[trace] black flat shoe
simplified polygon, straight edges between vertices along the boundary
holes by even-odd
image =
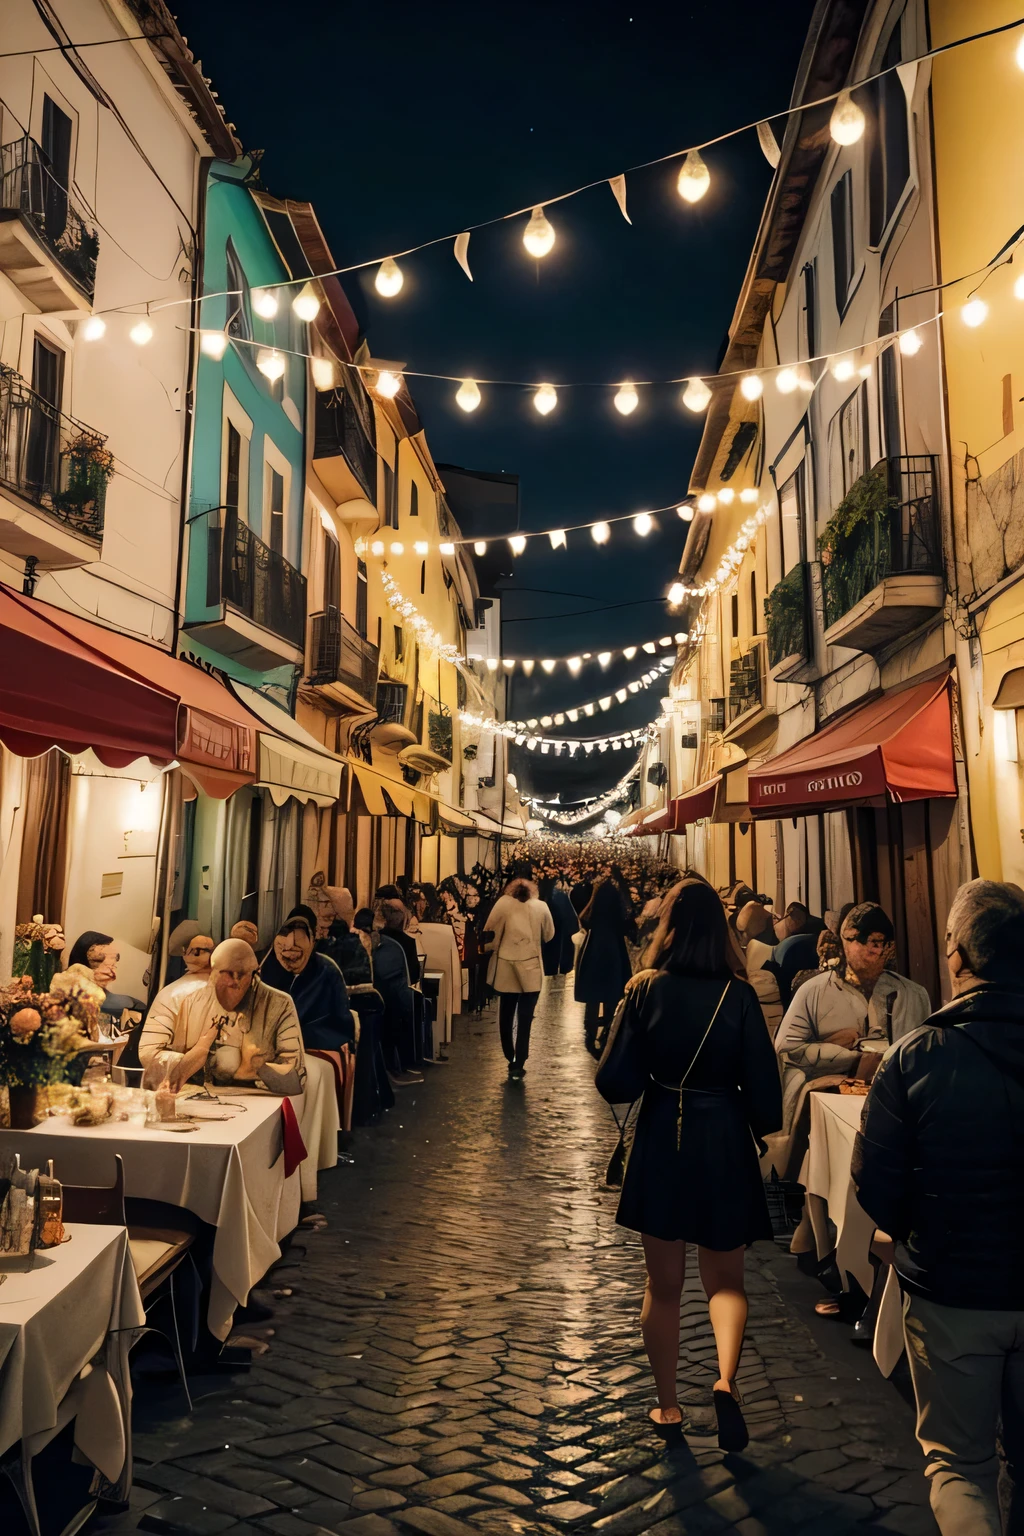
[[[679,1421],[664,1422],[650,1418],[650,1423],[655,1432],[668,1444],[676,1443],[682,1440],[684,1426],[682,1416]]]
[[[718,1445],[723,1451],[735,1453],[744,1450],[749,1442],[749,1433],[740,1407],[731,1392],[715,1389],[713,1394],[718,1430]]]

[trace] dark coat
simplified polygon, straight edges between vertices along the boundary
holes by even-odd
[[[543,966],[545,975],[553,975],[572,971],[575,958],[575,949],[572,939],[579,927],[577,915],[567,894],[555,885],[545,898],[555,925],[555,934],[553,939],[542,945]]]
[[[854,1153],[853,1174],[862,1208],[896,1241],[896,1268],[905,1289],[942,1305],[982,1309],[1021,1309],[1024,1268],[1024,992],[984,983],[938,1011],[923,1026],[899,1042],[875,1075]]]
[[[631,931],[632,923],[620,894],[614,885],[606,883],[595,891],[589,917],[580,924],[588,930],[578,958],[574,990],[575,1001],[587,1004],[617,1004],[632,973],[631,965],[625,941],[627,932]]]
[[[264,962],[260,972],[261,978],[267,985],[287,994],[291,997],[298,1015],[304,1046],[313,1050],[338,1050],[342,1044],[355,1045],[355,1024],[349,1005],[345,980],[338,966],[327,956],[314,951],[302,972],[297,975],[285,970],[272,951]]]

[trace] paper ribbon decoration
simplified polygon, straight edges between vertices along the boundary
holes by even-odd
[[[759,143],[767,161],[773,169],[777,168],[780,161],[781,151],[770,123],[766,121],[762,121],[757,124],[757,135]]]
[[[465,273],[468,279],[472,282],[473,278],[468,261],[468,250],[470,238],[470,232],[463,232],[455,237],[454,246],[454,252],[455,258]]]
[[[632,224],[627,211],[626,200],[626,184],[625,175],[620,174],[609,179],[609,185],[622,214],[627,223]]]

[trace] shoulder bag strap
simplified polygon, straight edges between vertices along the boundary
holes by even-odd
[[[679,1106],[677,1118],[677,1152],[681,1147],[681,1136],[683,1097],[686,1082],[696,1062],[723,1005],[731,984],[731,979],[726,984],[694,1055],[679,1084]]]

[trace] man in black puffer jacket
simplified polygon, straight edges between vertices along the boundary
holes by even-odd
[[[926,1458],[932,1508],[943,1536],[1001,1536],[996,1442],[999,1429],[1011,1493],[1006,1532],[1024,1531],[1024,1489],[1016,1490],[1024,1471],[1024,891],[1015,886],[977,879],[960,888],[949,916],[945,946],[954,1000],[891,1050],[874,1079],[852,1165],[860,1204],[895,1243],[895,1264],[904,1294],[906,1342],[918,1407],[917,1435]]]

